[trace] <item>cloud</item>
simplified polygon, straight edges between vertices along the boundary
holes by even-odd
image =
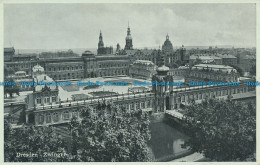
[[[39,48],[43,49],[74,48],[97,48],[99,31],[102,30],[105,46],[120,44],[123,48],[125,44],[125,39],[128,21],[129,21],[133,40],[134,47],[149,47],[162,45],[165,40],[167,32],[174,46],[187,45],[219,45],[223,44],[234,45],[242,45],[246,44],[255,47],[256,39],[255,13],[255,4],[4,4],[4,42],[6,47],[11,41],[16,48]]]

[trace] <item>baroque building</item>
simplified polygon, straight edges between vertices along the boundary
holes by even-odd
[[[162,50],[165,54],[169,54],[173,53],[173,46],[170,40],[169,41],[169,36],[167,33],[166,38],[166,39],[163,45],[162,46]]]

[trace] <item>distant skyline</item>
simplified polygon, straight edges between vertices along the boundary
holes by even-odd
[[[167,32],[174,47],[183,45],[186,46],[204,46],[227,45],[238,47],[256,47],[256,13],[255,4],[4,4],[4,47],[8,47],[13,46],[17,49],[59,49],[82,48],[97,48],[99,33],[101,29],[105,46],[113,46],[115,49],[117,42],[124,49],[128,20],[131,30],[131,34],[133,38],[133,48],[154,47],[159,48],[164,43]]]

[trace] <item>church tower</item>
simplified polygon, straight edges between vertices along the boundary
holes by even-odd
[[[133,49],[133,47],[131,33],[130,28],[128,23],[128,26],[126,40],[125,50],[129,50]]]
[[[101,31],[100,32],[99,41],[98,45],[98,49],[101,48],[105,47],[104,46],[103,39]]]

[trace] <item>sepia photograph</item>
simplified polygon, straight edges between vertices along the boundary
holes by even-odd
[[[64,3],[38,3],[3,3],[3,80],[0,84],[3,89],[4,108],[3,112],[3,162],[10,162],[256,162],[256,87],[260,84],[256,79],[256,54],[257,12],[256,3],[133,3]]]

